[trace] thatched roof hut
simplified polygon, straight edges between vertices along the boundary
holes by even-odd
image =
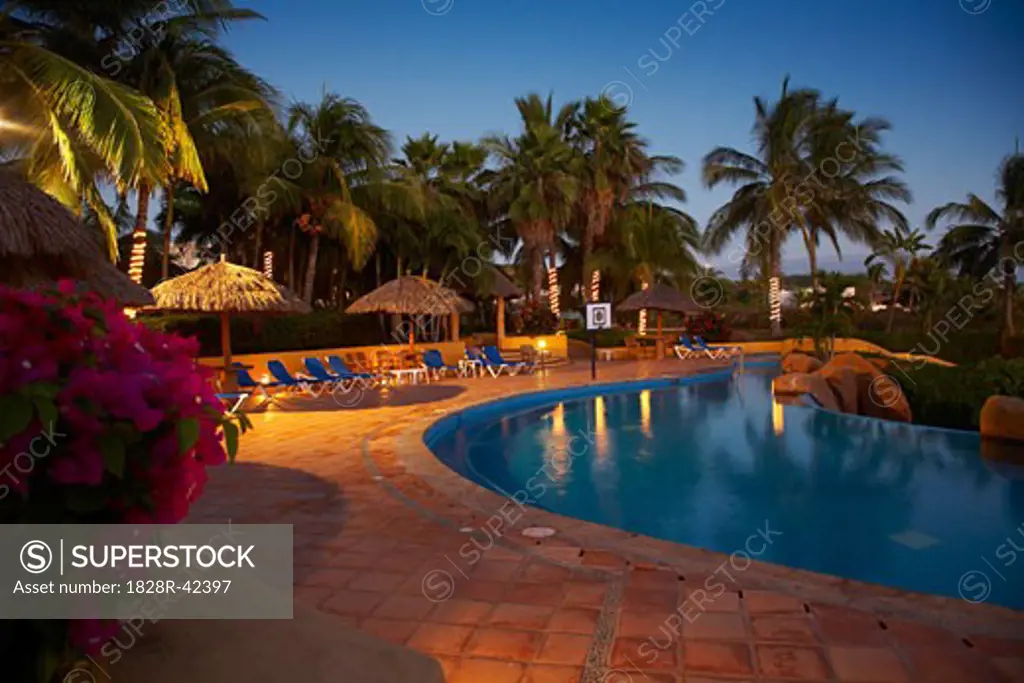
[[[160,283],[151,290],[158,309],[206,313],[309,313],[310,307],[295,294],[258,271],[222,260]]]
[[[151,295],[143,288],[135,284],[109,261],[96,237],[58,201],[11,171],[0,171],[0,282],[16,287],[38,287],[63,279],[79,280],[83,289],[90,289],[103,296],[130,306],[141,306],[153,303]]]
[[[403,315],[428,315],[437,316],[448,315],[452,317],[453,329],[453,338],[457,338],[458,314],[472,312],[475,308],[473,304],[460,296],[454,291],[423,277],[408,275],[388,282],[360,298],[350,305],[346,311],[351,314],[368,313],[385,313]],[[410,349],[415,345],[415,334],[411,327],[409,333]]]
[[[222,256],[220,262],[204,266],[178,277],[167,280],[153,288],[152,293],[156,303],[155,308],[188,312],[219,313],[221,318],[221,334],[225,376],[231,378],[230,316],[234,314],[271,313],[307,313],[311,308],[295,294],[258,271],[226,262]]]
[[[661,283],[656,283],[646,289],[636,292],[625,299],[615,308],[620,311],[637,311],[646,309],[691,314],[700,312],[702,308],[689,297],[671,286]]]
[[[473,304],[459,296],[456,292],[425,278],[409,275],[388,282],[358,299],[347,308],[346,313],[383,313],[413,315],[445,315],[470,312],[474,310]]]
[[[487,293],[491,296],[506,299],[517,298],[524,295],[524,291],[520,288],[497,267],[490,267],[482,273],[478,279],[486,284]]]

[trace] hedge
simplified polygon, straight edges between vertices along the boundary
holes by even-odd
[[[636,330],[630,330],[622,328],[613,328],[595,331],[595,340],[597,348],[610,348],[621,347],[625,345],[625,339],[636,334]],[[589,344],[590,340],[590,332],[578,329],[567,330],[567,336],[572,339],[583,341]]]
[[[281,316],[236,316],[231,319],[231,343],[233,353],[240,354],[370,345],[379,343],[387,337],[379,326],[378,317],[373,315],[348,315],[335,311],[317,311],[309,314]],[[221,354],[220,331],[220,320],[218,316],[193,315],[158,315],[141,317],[140,321],[154,329],[198,338],[203,356],[217,356]]]
[[[913,350],[918,353],[938,348],[935,355],[944,360],[959,364],[977,363],[988,358],[1000,355],[1001,348],[998,331],[993,329],[955,330],[947,334],[947,340],[943,342],[940,336],[933,337],[921,332],[897,331],[890,333],[860,329],[856,329],[853,336],[876,343],[891,351],[908,351]],[[1011,339],[1003,354],[1011,358],[1024,356],[1024,336],[1018,336]]]
[[[1024,398],[1024,358],[1007,359],[996,356],[977,363],[948,367],[925,363],[919,368],[904,362],[893,362],[886,371],[899,382],[910,405],[915,423],[956,429],[979,430],[981,408],[988,397],[999,394]]]

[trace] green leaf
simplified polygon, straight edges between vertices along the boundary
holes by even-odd
[[[123,478],[126,459],[126,449],[123,441],[115,437],[109,435],[105,435],[99,438],[99,444],[106,470],[118,478]]]
[[[33,401],[40,422],[44,429],[50,429],[56,423],[59,414],[56,406],[54,402],[48,398],[36,397]]]
[[[22,389],[22,393],[34,398],[41,398],[54,399],[59,392],[61,387],[57,384],[49,383],[37,382]]]
[[[229,460],[233,462],[237,453],[239,438],[239,431],[237,426],[232,422],[225,422],[222,426],[224,434],[227,453]]]
[[[193,448],[198,440],[199,434],[199,423],[197,419],[193,418],[189,418],[179,422],[177,427],[180,452],[182,454]]]
[[[33,410],[31,402],[18,395],[0,396],[0,442],[4,442],[27,429],[33,415]]]

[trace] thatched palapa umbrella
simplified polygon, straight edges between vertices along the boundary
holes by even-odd
[[[11,171],[0,171],[0,281],[14,287],[39,287],[64,279],[77,280],[82,289],[88,289],[127,306],[152,305],[153,299],[149,292],[133,282],[112,264],[100,245],[98,237],[55,199]]]
[[[657,330],[659,350],[659,357],[662,352],[662,315],[665,311],[689,314],[699,312],[702,308],[690,297],[668,285],[661,283],[656,283],[629,296],[618,305],[617,309],[621,311],[630,311],[653,310],[657,311]]]
[[[296,295],[256,270],[226,262],[222,254],[220,262],[204,266],[178,277],[164,281],[151,290],[156,302],[155,308],[185,312],[220,313],[224,372],[228,377],[231,364],[230,329],[230,315],[235,314],[272,314],[305,313],[310,311],[310,307]]]
[[[505,301],[509,298],[517,298],[523,296],[523,291],[518,287],[502,272],[494,266],[491,270],[492,283],[489,288],[489,295],[496,297],[496,323],[497,345],[499,349],[503,347],[505,332]]]
[[[350,314],[369,313],[386,313],[404,315],[450,315],[456,313],[471,312],[474,308],[473,304],[459,296],[456,292],[426,278],[409,275],[388,282],[353,302],[345,312]],[[414,331],[410,330],[410,349],[414,348],[415,340]]]

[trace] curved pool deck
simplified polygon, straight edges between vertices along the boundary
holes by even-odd
[[[433,424],[462,410],[517,395],[590,385],[589,369],[578,364],[539,376],[445,381],[467,391],[432,403],[359,410],[276,411],[253,415],[256,430],[243,441],[242,466],[216,472],[191,521],[275,521],[296,524],[296,597],[360,628],[438,657],[452,681],[681,681],[685,680],[1024,681],[1024,620],[1020,611],[907,592],[735,557],[634,534],[513,503],[453,472],[433,456],[423,439]],[[599,381],[664,380],[708,369],[707,364],[666,361],[601,364]],[[557,532],[547,539],[530,539],[521,533],[529,527],[547,527]],[[726,571],[733,580],[716,581]]]

